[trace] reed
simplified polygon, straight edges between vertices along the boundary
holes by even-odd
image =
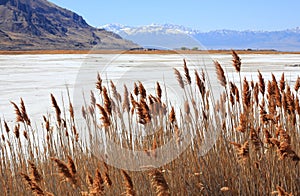
[[[11,101],[16,118],[13,123],[0,118],[0,170],[1,174],[0,189],[2,195],[162,195],[300,195],[300,170],[299,166],[300,142],[299,134],[300,132],[299,77],[290,82],[283,73],[279,79],[271,74],[271,80],[265,80],[263,74],[258,71],[258,77],[245,78],[239,83],[235,83],[226,78],[225,71],[218,62],[214,61],[218,81],[223,88],[219,97],[212,97],[212,90],[206,74],[203,70],[195,70],[192,78],[189,71],[188,62],[184,60],[182,75],[178,69],[173,69],[178,83],[178,89],[184,91],[182,98],[185,103],[181,106],[176,106],[167,99],[161,99],[168,96],[158,81],[154,83],[156,91],[152,95],[139,80],[134,82],[132,88],[124,86],[123,92],[115,86],[113,81],[103,82],[98,72],[95,85],[97,93],[91,90],[90,101],[81,108],[84,125],[78,123],[75,117],[79,116],[70,101],[60,107],[53,93],[50,97],[54,111],[43,116],[42,129],[37,130],[29,116],[30,109],[21,98],[19,105]],[[182,147],[189,136],[193,136],[191,142],[181,154],[176,155],[174,160],[157,168],[145,165],[142,171],[127,171],[106,164],[107,154],[100,156],[96,153],[106,138],[125,149],[146,152],[148,158],[153,158],[159,162],[162,157],[159,150],[175,139],[176,147]],[[241,77],[242,62],[237,53],[232,51],[232,64]],[[113,152],[116,160],[130,165],[131,161],[123,160],[124,155],[119,152]],[[217,143],[211,145],[215,138]]]

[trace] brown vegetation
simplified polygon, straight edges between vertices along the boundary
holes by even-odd
[[[257,81],[248,81],[245,77],[240,86],[227,79],[221,64],[215,62],[218,78],[224,90],[219,97],[212,99],[207,77],[203,71],[200,75],[195,70],[195,78],[191,77],[186,61],[184,61],[184,74],[176,69],[175,74],[185,98],[184,108],[177,108],[162,100],[163,91],[159,83],[156,83],[156,95],[149,94],[141,83],[137,83],[131,91],[125,87],[122,99],[112,81],[109,86],[103,86],[101,76],[97,78],[97,92],[91,92],[91,103],[82,106],[82,114],[74,112],[73,106],[69,102],[69,108],[60,107],[54,95],[50,96],[54,110],[54,116],[44,115],[43,130],[36,130],[27,113],[28,109],[21,98],[20,106],[12,102],[16,115],[16,119],[14,125],[1,120],[0,167],[1,176],[0,187],[2,195],[162,195],[268,195],[272,194],[285,195],[300,195],[300,157],[300,112],[298,83],[294,87],[282,76],[279,83],[273,75],[272,81],[265,81],[262,75],[259,71]],[[98,148],[100,133],[125,148],[138,150],[157,160],[160,156],[158,149],[166,144],[172,138],[176,138],[176,145],[180,146],[187,135],[193,135],[191,144],[174,160],[158,168],[142,171],[127,171],[107,165],[105,158],[97,156],[92,149]],[[239,73],[242,61],[234,51],[233,56],[233,64]],[[86,127],[79,127],[75,119],[76,115],[82,115],[85,120]],[[156,131],[151,135],[132,134],[150,127]],[[216,144],[206,149],[212,141],[216,138]],[[123,155],[113,152],[121,159]],[[128,122],[129,126],[123,126],[123,122]]]

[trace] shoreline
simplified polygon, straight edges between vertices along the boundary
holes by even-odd
[[[206,53],[215,54],[231,54],[231,50],[200,50],[196,51],[192,50],[142,50],[99,50],[95,51],[91,50],[30,50],[18,51],[0,50],[0,55],[24,55],[29,54],[27,55],[42,54],[167,54],[208,54]],[[234,50],[239,54],[300,54],[300,51],[284,51],[262,50]]]

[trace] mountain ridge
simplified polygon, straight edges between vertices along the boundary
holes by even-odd
[[[273,31],[263,31],[243,30],[243,31],[223,29],[219,30],[207,31],[206,32],[185,27],[181,25],[165,24],[164,25],[156,24],[135,27],[117,24],[107,24],[100,27],[117,33],[123,37],[131,40],[143,46],[152,45],[158,45],[160,40],[167,39],[170,41],[164,46],[167,48],[179,48],[184,46],[192,48],[194,47],[212,49],[229,49],[233,48],[238,49],[271,49],[283,51],[300,51],[300,27],[290,29]],[[152,43],[148,42],[152,40]]]
[[[108,31],[90,26],[83,18],[83,17],[69,10],[60,7],[46,0],[0,0],[0,50],[22,50],[51,49],[55,50],[74,49],[76,50],[97,48],[100,49],[127,49],[138,46],[132,42],[123,39],[118,35]]]

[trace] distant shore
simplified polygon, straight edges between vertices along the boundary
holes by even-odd
[[[0,50],[0,55],[13,55],[34,54],[208,54],[206,53],[215,54],[231,54],[231,50],[36,50],[18,51]],[[239,54],[300,54],[300,51],[286,51],[264,50],[237,50],[235,51]]]

